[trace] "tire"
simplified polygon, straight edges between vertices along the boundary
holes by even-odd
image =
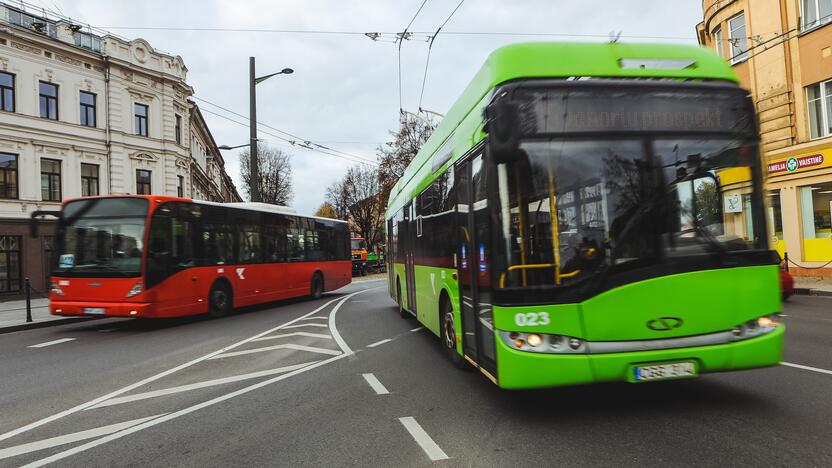
[[[220,282],[215,284],[211,289],[208,296],[209,309],[208,310],[209,315],[216,318],[225,316],[229,314],[233,307],[233,298],[230,286],[225,283]]]
[[[322,296],[324,288],[323,278],[322,278],[321,274],[316,272],[313,276],[311,281],[310,294],[311,299],[318,299]]]
[[[445,351],[450,362],[458,369],[467,369],[467,364],[464,358],[457,352],[456,347],[457,336],[455,319],[451,305],[448,300],[443,300],[440,306],[440,331],[441,345]]]
[[[401,291],[400,281],[397,279],[396,291],[397,297],[398,310],[400,317],[405,318],[405,319],[410,317],[409,313],[403,306]]]

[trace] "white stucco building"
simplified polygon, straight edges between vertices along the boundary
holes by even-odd
[[[241,200],[224,169],[224,162],[197,106],[188,98],[195,92],[186,82],[187,69],[181,57],[157,51],[143,39],[127,40],[107,34],[96,34],[66,18],[48,17],[24,11],[19,5],[0,2],[0,295],[21,290],[23,277],[30,277],[33,287],[44,290],[52,241],[49,228],[42,230],[42,238],[27,238],[27,225],[30,211],[58,209],[61,200],[86,195],[114,193],[151,193],[223,201]]]

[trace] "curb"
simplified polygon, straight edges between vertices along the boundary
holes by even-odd
[[[97,320],[102,317],[69,317],[57,319],[25,323],[17,325],[13,325],[0,328],[0,334],[8,333],[33,329],[43,328],[65,324],[75,323],[85,321]]]
[[[832,297],[832,291],[808,288],[794,288],[794,295],[821,296],[825,296]]]

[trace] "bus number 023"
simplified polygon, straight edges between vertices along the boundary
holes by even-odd
[[[521,313],[515,314],[515,324],[518,326],[539,326],[546,325],[550,324],[550,320],[548,312],[530,312],[528,313]]]

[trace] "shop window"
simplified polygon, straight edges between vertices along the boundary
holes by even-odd
[[[803,236],[804,239],[823,238],[829,238],[832,231],[832,183],[822,183],[809,186],[800,187],[801,216]]]
[[[773,241],[784,239],[783,232],[783,227],[781,203],[780,195],[779,191],[772,191],[767,193],[767,217],[769,233],[771,234]]]
[[[21,240],[21,236],[0,236],[0,293],[15,292],[20,291],[21,287],[21,264],[20,260]]]

